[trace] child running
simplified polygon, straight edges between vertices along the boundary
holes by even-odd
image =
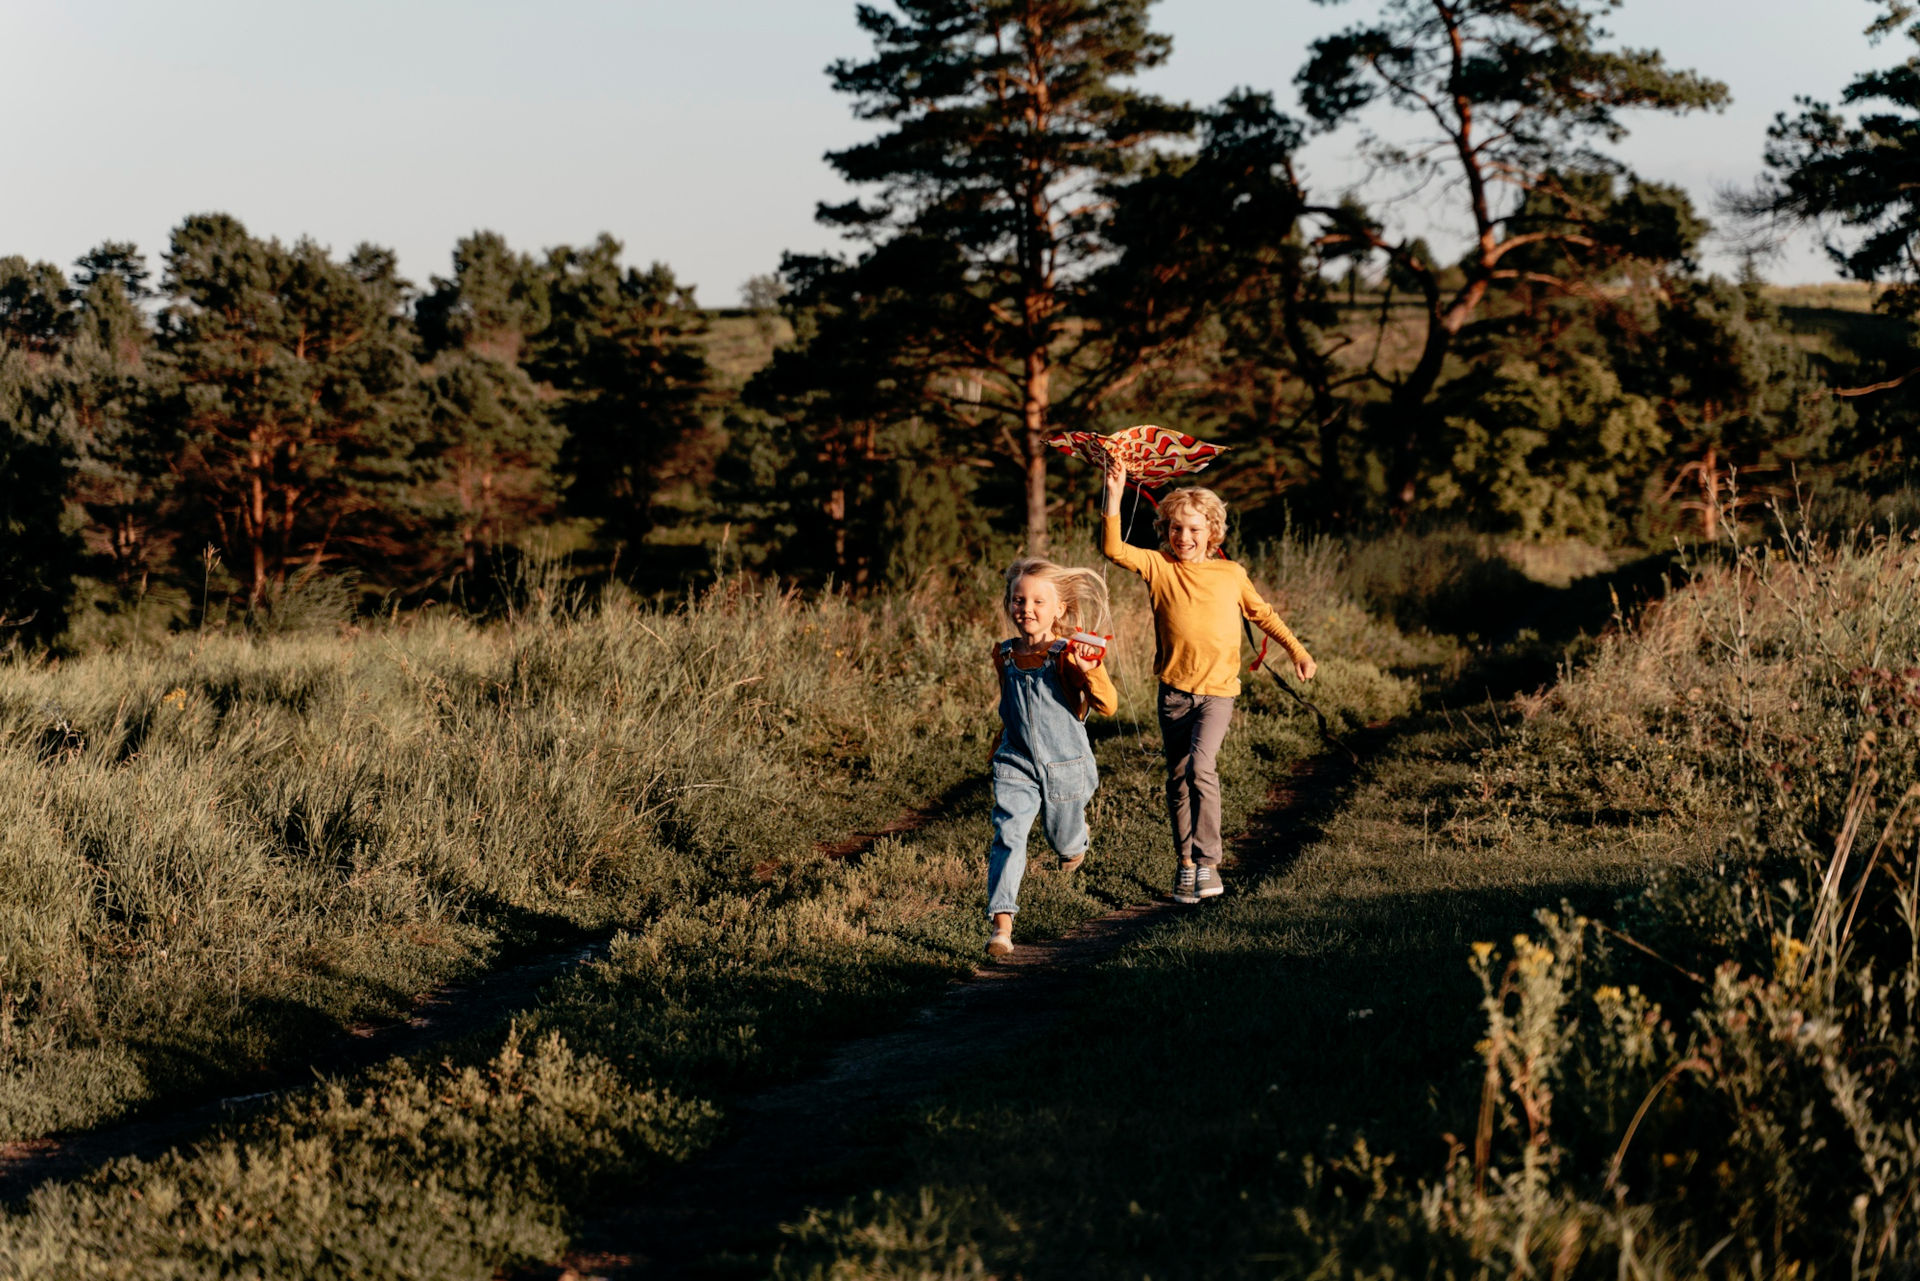
[[[1176,490],[1161,501],[1155,522],[1164,547],[1152,553],[1126,545],[1119,522],[1125,473],[1118,459],[1108,458],[1103,499],[1102,551],[1108,560],[1141,576],[1148,587],[1155,620],[1159,723],[1168,772],[1166,798],[1177,863],[1173,886],[1174,901],[1190,904],[1224,892],[1219,867],[1222,855],[1221,800],[1216,761],[1239,691],[1240,619],[1243,615],[1285,649],[1302,681],[1314,677],[1316,662],[1274,610],[1259,596],[1243,568],[1220,553],[1226,530],[1226,504],[1212,491],[1198,487]]]
[[[1115,688],[1102,664],[1103,652],[1063,639],[1078,629],[1097,633],[1109,627],[1107,592],[1102,576],[1093,570],[1065,568],[1042,559],[1024,559],[1007,569],[1003,609],[1019,635],[994,646],[1003,730],[992,757],[993,835],[988,866],[989,956],[1004,957],[1013,951],[1011,932],[1031,828],[1038,817],[1065,873],[1082,865],[1090,843],[1084,810],[1099,781],[1084,719],[1090,709],[1110,716],[1118,706]]]

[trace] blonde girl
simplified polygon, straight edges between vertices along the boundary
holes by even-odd
[[[1313,678],[1316,661],[1267,602],[1261,598],[1242,567],[1220,555],[1228,521],[1226,504],[1210,490],[1195,487],[1175,491],[1161,501],[1155,522],[1164,546],[1151,552],[1126,545],[1120,527],[1120,505],[1125,473],[1117,459],[1109,458],[1105,482],[1102,551],[1110,562],[1141,575],[1149,591],[1155,620],[1158,715],[1168,773],[1165,798],[1177,861],[1173,884],[1173,899],[1186,904],[1221,894],[1221,801],[1216,761],[1240,687],[1240,618],[1249,620],[1285,649],[1302,681]]]
[[[987,874],[990,956],[1002,957],[1012,953],[1012,926],[1025,869],[1029,833],[1038,818],[1064,872],[1076,871],[1084,862],[1090,841],[1084,811],[1099,781],[1084,719],[1090,710],[1112,715],[1117,705],[1116,692],[1103,664],[1104,649],[1066,640],[1073,632],[1105,633],[1111,625],[1104,579],[1094,570],[1067,568],[1042,559],[1024,559],[1007,568],[1003,609],[1017,635],[994,646],[993,659],[999,683],[1002,731],[992,757],[993,827]]]

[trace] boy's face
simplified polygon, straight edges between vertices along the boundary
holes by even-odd
[[[1028,575],[1017,580],[1010,596],[1009,611],[1012,620],[1024,639],[1030,643],[1053,638],[1055,624],[1062,613],[1062,604],[1056,587],[1044,578]]]
[[[1209,551],[1209,526],[1203,513],[1190,509],[1167,522],[1166,536],[1169,549],[1177,560],[1184,562],[1203,560]]]

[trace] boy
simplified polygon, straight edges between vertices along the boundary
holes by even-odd
[[[1103,501],[1102,553],[1113,563],[1140,575],[1147,583],[1154,614],[1156,638],[1155,672],[1160,682],[1158,716],[1168,770],[1166,797],[1177,862],[1173,894],[1176,903],[1192,903],[1221,894],[1221,801],[1216,761],[1240,687],[1240,618],[1244,616],[1286,650],[1300,679],[1311,680],[1318,666],[1307,650],[1254,588],[1243,567],[1219,554],[1226,527],[1226,505],[1210,489],[1178,489],[1161,501],[1155,524],[1163,538],[1162,550],[1149,552],[1125,544],[1119,524],[1125,473],[1118,459],[1108,458]]]

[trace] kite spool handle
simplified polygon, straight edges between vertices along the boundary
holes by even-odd
[[[1109,638],[1095,634],[1082,631],[1077,631],[1067,638],[1069,643],[1079,645],[1095,650],[1094,658],[1104,658]]]

